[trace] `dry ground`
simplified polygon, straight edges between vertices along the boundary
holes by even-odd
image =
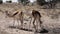
[[[14,28],[12,29],[12,28],[8,28],[8,27],[13,25],[13,21],[14,21],[14,19],[9,17],[6,17],[5,13],[4,13],[5,11],[9,11],[13,13],[14,11],[19,10],[23,11],[25,14],[31,14],[31,10],[35,9],[34,10],[38,10],[41,14],[42,17],[41,17],[41,21],[44,23],[42,25],[44,29],[48,30],[49,32],[48,33],[36,33],[36,34],[60,34],[60,16],[59,15],[60,15],[60,9],[40,9],[38,5],[36,6],[36,5],[35,6],[22,6],[23,5],[15,4],[15,3],[12,3],[12,4],[2,4],[0,5],[0,34],[35,34],[34,32],[24,31],[24,30],[15,29]],[[24,26],[25,28],[29,28],[29,23],[31,19],[27,19],[29,16],[28,15],[24,17],[29,21],[25,21],[25,23],[27,23],[27,24],[24,24]],[[17,20],[15,20],[15,26],[17,26],[18,25]],[[31,25],[31,28],[32,28],[32,25]],[[3,13],[2,12],[3,12]]]

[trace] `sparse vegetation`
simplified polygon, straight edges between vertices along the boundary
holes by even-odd
[[[39,11],[39,13],[41,14],[41,19],[43,23],[42,24],[42,28],[45,29],[50,32],[47,32],[47,34],[51,34],[51,32],[50,31],[52,31],[54,28],[57,28],[58,29],[60,27],[60,20],[59,20],[60,17],[58,17],[60,15],[60,9],[55,9],[54,11],[53,9],[41,9],[40,6],[37,5],[34,5],[34,6],[24,6],[22,4],[18,4],[16,3],[16,4],[15,3],[11,3],[11,4],[2,4],[2,5],[0,5],[0,28],[1,30],[0,31],[1,31],[1,34],[3,32],[3,34],[5,34],[5,33],[14,34],[16,33],[16,34],[34,34],[34,32],[32,32],[30,33],[30,31],[23,31],[23,30],[19,30],[19,28],[18,29],[14,29],[15,27],[17,27],[17,22],[16,21],[18,20],[15,20],[16,24],[15,24],[15,27],[13,29],[12,28],[8,28],[9,26],[12,26],[13,23],[12,22],[14,20],[13,18],[9,18],[9,17],[5,18],[5,14],[4,13],[5,13],[5,11],[8,11],[10,12],[13,14],[17,10],[19,9],[22,11],[26,14],[28,15],[26,17],[24,15],[25,19],[28,19],[24,21],[24,23],[23,23],[23,28],[26,28],[26,30],[31,28],[31,30],[33,30],[33,25],[31,24],[31,27],[29,28],[29,24],[31,19],[29,17],[30,17],[31,14],[31,11],[34,9],[35,10]],[[58,21],[56,21],[55,19],[58,18]],[[39,30],[42,30],[42,29],[39,29]],[[1,11],[3,12],[1,13]],[[52,19],[54,19],[53,21]],[[45,32],[44,34],[46,34]],[[20,28],[20,25],[19,25]],[[54,32],[56,31],[53,32],[55,34]],[[52,15],[50,16],[50,15]],[[25,23],[27,23],[25,24]],[[28,18],[27,18],[28,17]],[[50,18],[49,18],[50,17]],[[56,18],[55,17],[56,17]],[[29,18],[29,19],[28,18]],[[33,20],[33,19],[32,19]],[[39,26],[39,25],[38,25]],[[18,31],[17,30],[18,30]],[[17,31],[17,32],[16,31]],[[44,31],[43,31],[44,32]],[[39,33],[40,34],[40,33]]]

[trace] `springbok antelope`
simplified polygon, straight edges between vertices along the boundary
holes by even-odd
[[[40,17],[41,19],[41,14],[37,11],[36,10],[32,10],[32,15],[34,19],[33,21],[33,25],[37,32],[38,26],[38,21],[36,24],[37,26],[35,26],[35,21],[38,19],[38,20],[40,23],[39,22],[40,28],[42,23]]]
[[[38,28],[38,21],[35,26],[35,22],[37,19],[40,23],[39,22],[40,28],[42,23],[40,17],[41,19],[41,14],[37,11],[36,10],[32,10],[32,13],[25,14],[28,16],[31,16],[27,19],[30,19],[31,18],[29,26],[29,30],[30,28],[31,22],[32,22],[33,26],[35,29],[36,32]],[[33,23],[32,20],[32,18],[34,18]],[[37,26],[36,27],[36,25],[37,25]]]
[[[8,17],[10,17],[14,18],[14,22],[13,25],[14,27],[15,19],[17,19],[18,25],[19,27],[19,22],[18,22],[20,19],[21,23],[21,27],[23,27],[23,12],[21,11],[22,12],[18,11],[17,11],[11,15],[12,14],[7,13],[9,12],[7,11],[5,12]]]

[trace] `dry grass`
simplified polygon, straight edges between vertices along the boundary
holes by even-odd
[[[8,28],[9,26],[12,26],[13,23],[13,19],[8,17],[7,18],[5,17],[6,16],[5,13],[4,13],[5,11],[10,11],[12,14],[14,11],[19,10],[19,9],[24,12],[25,14],[29,14],[29,15],[26,15],[23,17],[29,21],[24,21],[24,23],[27,23],[27,24],[24,24],[24,26],[25,28],[29,28],[29,24],[31,19],[27,19],[28,17],[31,17],[29,16],[31,14],[31,12],[34,9],[34,10],[38,10],[41,14],[42,17],[41,19],[43,23],[42,25],[44,29],[44,28],[49,31],[48,33],[44,33],[44,34],[59,34],[60,32],[59,28],[60,28],[60,16],[59,16],[60,15],[60,10],[59,9],[56,9],[54,10],[54,9],[40,9],[40,7],[38,5],[34,5],[34,6],[23,6],[23,5],[15,4],[13,3],[13,4],[2,4],[2,5],[0,5],[0,9],[1,11],[0,11],[0,34],[34,34],[34,32],[24,31],[23,30],[19,30],[19,29],[11,29],[11,28]],[[17,20],[15,20],[15,26],[19,25],[17,24]],[[33,26],[31,22],[31,29],[34,29],[32,28]],[[40,34],[40,33],[37,33],[37,34]],[[1,13],[2,11],[3,13]],[[55,18],[55,17],[57,17]],[[58,32],[56,33],[56,32]],[[57,19],[58,18],[58,19]],[[19,26],[20,27],[20,26]],[[57,30],[58,30],[58,31]],[[43,34],[43,33],[42,34]]]

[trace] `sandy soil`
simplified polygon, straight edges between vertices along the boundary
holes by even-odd
[[[2,5],[0,5],[0,34],[60,34],[60,16],[59,15],[60,15],[60,9],[40,9],[37,4],[37,6],[23,6],[18,4],[2,4]],[[26,28],[29,29],[29,24],[30,24],[30,21],[31,19],[27,19],[27,18],[29,18],[30,16],[29,16],[31,14],[31,10],[35,9],[34,10],[38,10],[41,14],[42,17],[41,17],[42,25],[44,29],[46,29],[48,31],[47,33],[35,33],[30,31],[24,31],[24,30],[20,30],[15,28],[9,28],[9,26],[13,26],[13,23],[14,23],[14,18],[11,18],[11,17],[6,17],[5,11],[9,11],[13,13],[14,11],[18,10],[18,9],[24,12],[25,14],[30,14],[25,16],[24,17],[29,21],[26,21],[24,20],[24,23],[26,23],[26,24],[24,24],[24,28]],[[15,25],[14,26],[18,26],[18,22],[17,22],[17,19],[15,19]],[[32,28],[33,27],[32,23],[31,24],[30,28],[33,30],[34,30],[34,28]],[[19,22],[19,27],[20,27],[20,22]],[[32,21],[31,21],[32,22]]]

